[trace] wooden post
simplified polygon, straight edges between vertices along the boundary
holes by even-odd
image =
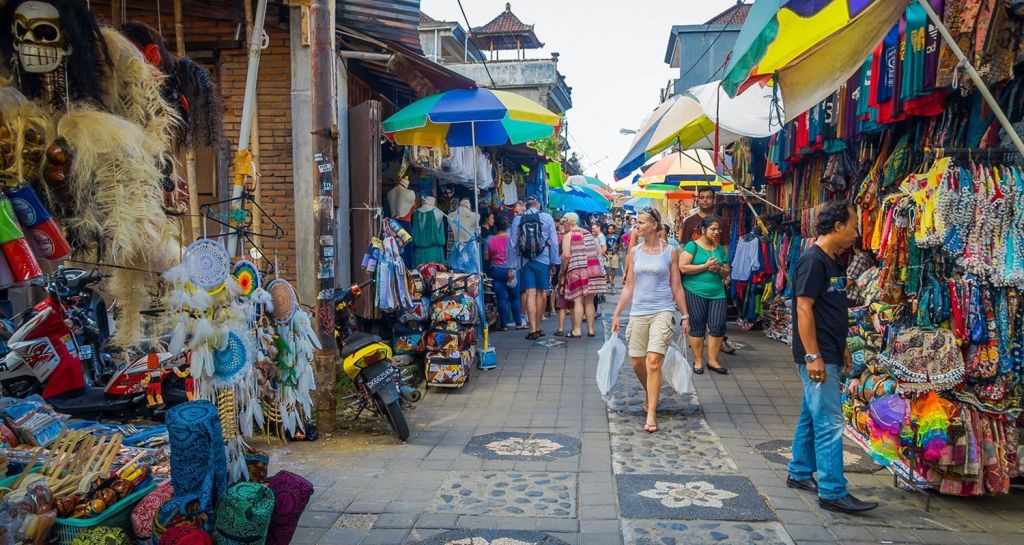
[[[318,426],[322,431],[334,428],[336,400],[334,394],[334,380],[337,366],[335,360],[337,351],[334,339],[334,293],[336,272],[334,211],[337,191],[337,175],[335,167],[337,106],[334,92],[335,64],[333,43],[334,33],[333,0],[312,0],[310,7],[311,86],[313,143],[313,161],[316,184],[312,206],[315,235],[315,266],[318,289],[316,304],[318,331],[323,350],[318,353],[315,374],[317,388],[313,397]]]
[[[122,17],[123,5],[123,0],[111,0],[111,18],[112,24],[115,28],[120,26],[124,22]]]
[[[185,152],[186,179],[189,198],[188,214],[191,220],[191,238],[198,238],[200,233],[199,198],[197,187],[195,150],[190,146]],[[182,0],[174,0],[173,6],[174,12],[174,23],[176,43],[176,52],[179,58],[186,57],[186,52],[184,32]]]

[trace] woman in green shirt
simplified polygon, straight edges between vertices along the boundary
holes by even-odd
[[[679,265],[689,311],[689,341],[694,357],[694,373],[703,374],[703,351],[705,336],[708,344],[708,365],[712,371],[723,375],[728,374],[728,369],[721,366],[718,360],[725,333],[727,301],[725,287],[729,277],[728,253],[720,243],[722,220],[714,215],[703,218],[698,227],[700,235],[696,240],[687,243],[680,254]]]

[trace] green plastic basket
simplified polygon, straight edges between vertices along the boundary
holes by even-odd
[[[131,520],[131,512],[134,507],[143,497],[156,488],[157,484],[154,480],[111,506],[98,516],[86,519],[57,518],[51,530],[51,540],[55,538],[60,545],[70,545],[74,538],[81,532],[89,528],[100,526],[123,528],[130,536],[134,536]]]

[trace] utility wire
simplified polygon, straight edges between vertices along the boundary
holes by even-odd
[[[467,26],[467,33],[472,37],[473,33],[472,28],[462,4],[461,0],[457,0],[458,4],[464,20]],[[491,83],[491,88],[497,88],[496,84],[489,70],[486,59],[484,55],[481,55],[481,60],[489,79]]]

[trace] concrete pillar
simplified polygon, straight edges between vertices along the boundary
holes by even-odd
[[[313,169],[311,66],[311,48],[303,42],[303,8],[296,7],[290,9],[291,94],[293,188],[294,192],[296,289],[301,301],[306,304],[314,304],[317,295],[316,274],[315,236],[312,211],[316,179]]]

